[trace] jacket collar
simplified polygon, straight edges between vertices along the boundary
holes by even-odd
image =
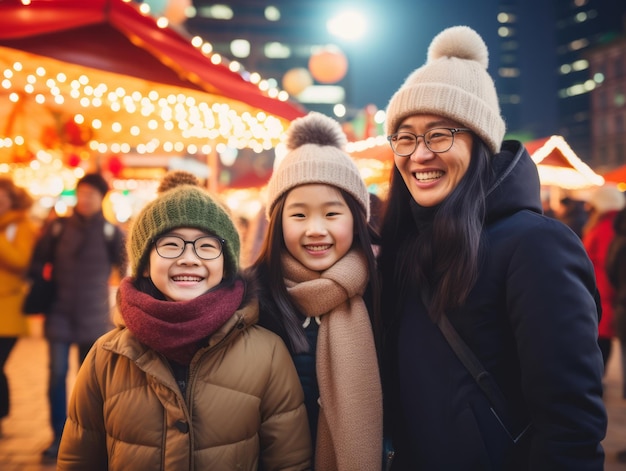
[[[536,164],[532,160],[524,146],[519,141],[505,141],[500,152],[492,157],[492,169],[493,173],[487,193],[486,206],[487,223],[521,210],[529,210],[538,213],[542,212],[539,175]]]

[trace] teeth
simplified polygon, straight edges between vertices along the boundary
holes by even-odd
[[[174,281],[183,282],[198,282],[202,280],[202,278],[201,277],[189,276],[177,276],[172,278]]]
[[[433,171],[429,172],[415,172],[414,174],[415,178],[419,181],[422,181],[435,180],[442,177],[444,173],[441,171]]]
[[[331,247],[329,246],[331,245],[324,245],[310,246],[311,245],[307,246],[307,249],[313,251],[321,251],[326,250]]]

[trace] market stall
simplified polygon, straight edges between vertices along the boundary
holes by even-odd
[[[60,195],[86,169],[94,166],[135,186],[141,183],[132,179],[158,179],[162,161],[174,157],[183,157],[190,162],[196,161],[206,168],[209,186],[217,191],[220,179],[217,169],[222,155],[246,150],[255,154],[270,153],[291,120],[306,113],[283,91],[270,88],[262,78],[211,52],[210,45],[168,26],[166,19],[153,17],[128,0],[5,0],[0,3],[0,172],[10,171],[36,194]]]
[[[595,172],[577,156],[562,136],[555,135],[524,143],[534,162],[537,164],[542,185],[558,187],[567,190],[578,190],[601,186],[604,182],[603,177]]]
[[[567,196],[580,200],[587,200],[589,191],[604,184],[604,178],[598,174],[578,157],[562,136],[555,135],[524,143],[533,160],[537,165],[542,188],[542,198],[547,207],[556,211],[560,206],[561,199]]]

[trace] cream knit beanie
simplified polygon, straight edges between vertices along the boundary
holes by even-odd
[[[343,149],[347,141],[345,134],[336,120],[317,112],[310,112],[309,114],[293,121],[287,131],[286,140],[287,154],[273,173],[267,186],[267,203],[266,214],[268,219],[279,198],[293,188],[304,184],[319,183],[331,185],[346,191],[357,200],[369,220],[369,196],[366,186],[354,161]]]
[[[429,46],[426,64],[412,72],[401,87],[391,98],[386,113],[386,135],[394,134],[404,119],[415,114],[434,114],[451,119],[470,129],[484,141],[493,153],[498,153],[505,133],[505,124],[501,115],[494,83],[487,71],[488,63],[488,50],[484,42],[477,32],[466,26],[456,26],[444,30],[435,37]]]
[[[589,203],[598,213],[605,213],[611,211],[620,211],[626,206],[626,199],[625,194],[618,189],[617,186],[607,182],[605,185],[594,190],[589,199]]]

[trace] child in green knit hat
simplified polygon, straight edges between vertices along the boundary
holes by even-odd
[[[131,228],[128,247],[131,275],[121,282],[117,297],[116,328],[98,340],[87,357],[77,377],[57,462],[58,469],[123,469],[256,470],[260,465],[265,470],[310,469],[311,447],[302,389],[288,350],[278,336],[257,325],[258,303],[248,282],[239,269],[239,236],[230,216],[223,206],[191,179],[170,176],[162,182],[159,196],[143,208]]]

